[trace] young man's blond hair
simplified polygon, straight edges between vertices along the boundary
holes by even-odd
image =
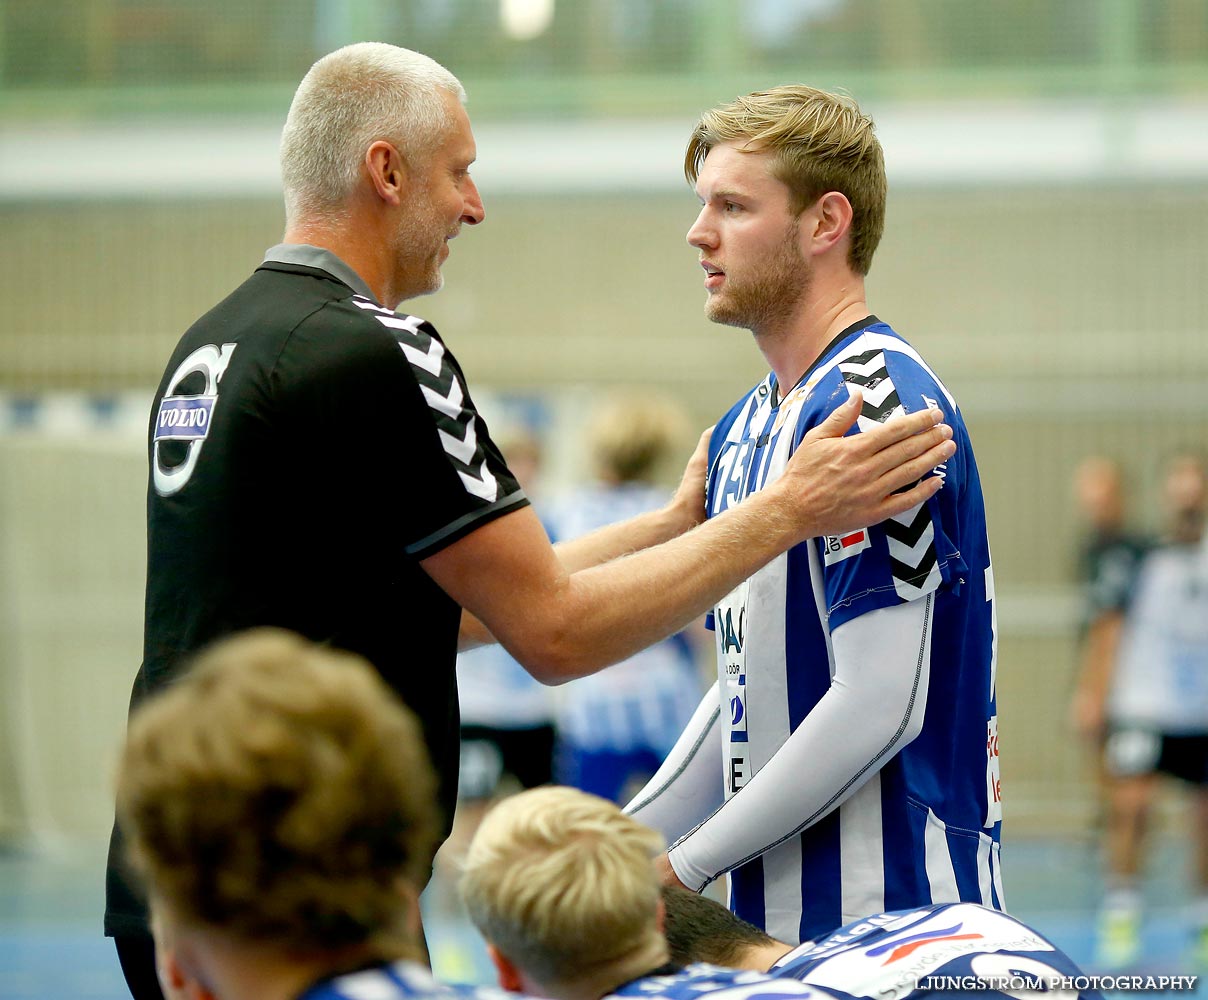
[[[659,835],[623,814],[615,804],[572,788],[547,787],[529,790],[504,801],[489,813],[471,842],[460,888],[472,921],[486,939],[505,986],[568,1000],[581,997],[595,999],[667,962],[667,947],[662,935],[660,890],[652,860],[664,849]]]
[[[685,156],[685,173],[690,183],[695,184],[706,155],[720,143],[735,143],[748,152],[770,152],[773,157],[772,174],[789,188],[791,209],[798,215],[828,191],[839,191],[852,205],[851,240],[848,262],[856,274],[867,275],[884,230],[887,184],[882,150],[872,121],[850,97],[802,85],[786,85],[740,97],[705,112],[690,137]]]

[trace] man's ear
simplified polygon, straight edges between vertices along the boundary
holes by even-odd
[[[394,206],[401,204],[408,184],[408,175],[407,166],[398,150],[393,144],[383,140],[377,140],[366,150],[365,163],[371,184],[376,195],[388,204]]]
[[[498,982],[501,988],[508,991],[519,993],[524,991],[523,985],[519,969],[491,943],[487,942],[487,952],[496,970]]]
[[[804,211],[799,229],[802,245],[802,253],[808,256],[825,253],[846,238],[850,231],[853,215],[851,203],[845,195],[835,190],[824,194],[811,206]]]

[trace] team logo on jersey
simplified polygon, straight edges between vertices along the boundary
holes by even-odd
[[[830,566],[852,557],[869,548],[871,544],[868,529],[861,529],[857,531],[838,536],[826,536],[822,539],[824,560],[825,565]]]
[[[882,965],[888,965],[905,958],[922,948],[945,941],[957,941],[982,939],[983,935],[975,932],[967,933],[958,933],[964,926],[960,921],[950,927],[932,930],[893,939],[867,950],[866,954],[870,957],[878,957],[889,953]]]
[[[167,397],[161,401],[156,420],[153,436],[154,441],[167,440],[198,440],[206,438],[216,396]]]
[[[175,494],[187,484],[194,471],[210,427],[217,402],[219,384],[237,344],[232,343],[220,345],[204,345],[185,358],[171,376],[157,410],[153,436],[152,476],[154,488],[159,495],[165,497]],[[160,446],[172,442],[187,442],[183,460],[170,465]],[[195,383],[200,392],[176,393],[186,383]]]

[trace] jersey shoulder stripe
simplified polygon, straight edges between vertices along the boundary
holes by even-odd
[[[490,470],[487,457],[479,442],[478,415],[469,403],[459,372],[432,326],[417,316],[395,314],[360,296],[353,295],[352,301],[357,307],[368,312],[384,327],[392,332],[411,369],[432,414],[442,447],[456,469],[467,492],[493,503],[499,497],[499,483]]]

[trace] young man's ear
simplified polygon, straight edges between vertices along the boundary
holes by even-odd
[[[802,214],[799,230],[803,253],[807,256],[824,253],[843,240],[849,234],[853,217],[853,209],[847,197],[840,192],[832,191],[824,194]]]
[[[519,969],[491,943],[487,942],[487,952],[496,970],[499,986],[505,990],[519,993],[524,991]]]

